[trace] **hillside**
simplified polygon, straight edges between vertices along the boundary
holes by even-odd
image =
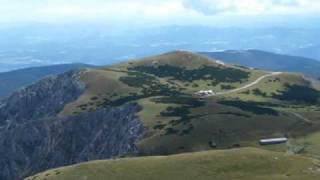
[[[319,91],[307,80],[298,74],[282,73],[271,74],[267,72],[216,63],[209,59],[192,53],[179,51],[117,65],[97,71],[88,72],[83,80],[88,84],[88,89],[78,100],[67,105],[60,115],[69,115],[93,110],[105,106],[120,106],[129,102],[136,102],[143,108],[138,114],[147,130],[146,136],[137,143],[140,154],[148,155],[159,154],[171,154],[180,152],[204,150],[212,148],[210,144],[215,144],[216,148],[221,149],[240,146],[258,146],[257,142],[260,138],[279,136],[301,137],[319,129],[317,118],[319,114]],[[198,91],[212,89],[218,95],[207,98],[199,98],[193,94]],[[283,146],[279,149],[290,151],[295,148]],[[312,120],[312,124],[303,120],[300,115]]]
[[[257,147],[275,151],[319,157],[318,135],[320,131],[320,94],[318,81],[306,79],[300,74],[280,72],[271,72],[252,69],[220,63],[201,55],[183,51],[173,52],[96,69],[73,71],[54,77],[50,77],[23,89],[0,101],[0,168],[5,170],[0,173],[0,179],[11,179],[24,177],[47,169],[94,160],[125,156],[166,155],[189,152],[247,147]],[[289,142],[285,144],[266,146],[260,146],[258,141],[263,138],[277,137],[288,136]],[[212,90],[213,94],[204,98],[194,94],[201,90]],[[8,142],[14,146],[7,146]]]
[[[94,66],[83,64],[64,64],[60,65],[56,65],[40,67],[29,68],[12,71],[8,72],[4,72],[0,73],[0,98],[8,95],[14,91],[24,86],[30,85],[31,84],[47,76],[51,75],[55,75],[66,72],[73,69],[88,68]]]
[[[229,51],[215,52],[201,52],[201,54],[208,56],[215,59],[218,59],[226,63],[239,65],[267,70],[275,71],[294,72],[304,73],[305,74],[313,77],[320,78],[320,62],[312,59],[295,56],[284,55],[278,54],[257,50],[238,51],[234,50],[227,50]]]
[[[171,156],[163,156],[136,158],[127,158],[115,160],[103,161],[96,161],[47,171],[25,179],[28,180],[67,180],[90,179],[100,179],[119,180],[127,179],[134,180],[156,180],[164,179],[187,180],[199,179],[204,180],[210,180],[214,179],[219,180],[242,179],[251,180],[263,179],[267,180],[274,179],[280,180],[285,179],[299,180],[303,179],[314,180],[318,179],[320,174],[319,171],[320,161],[299,156],[287,155],[283,153],[274,152],[251,148],[243,148],[242,149],[215,151],[210,151],[175,155]]]

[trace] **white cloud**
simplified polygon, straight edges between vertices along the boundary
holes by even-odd
[[[40,14],[56,16],[96,16],[113,15],[117,16],[128,15],[129,18],[131,14],[132,15],[138,15],[145,16],[143,15],[154,16],[166,16],[177,13],[183,10],[183,6],[179,3],[174,1],[172,2],[167,1],[157,4],[153,3],[149,3],[142,1],[121,1],[117,2],[107,1],[102,2],[80,3],[56,3],[48,4],[39,7],[36,12]]]
[[[54,21],[58,22],[63,21],[104,20],[109,22],[134,23],[136,22],[143,23],[173,22],[190,21],[200,22],[209,17],[213,18],[217,16],[220,18],[225,15],[247,15],[256,14],[260,15],[279,14],[300,14],[317,13],[320,8],[320,0],[116,0],[28,0],[0,0],[0,21],[16,22],[19,21]]]
[[[179,14],[183,14],[185,9],[179,1],[172,0],[174,1],[165,0],[158,2],[154,0],[124,0],[120,1],[106,0],[41,0],[30,0],[26,1],[14,0],[0,0],[0,20],[5,20],[12,21],[25,19],[34,20],[43,20],[47,19],[54,20],[58,20],[72,18],[80,19],[87,18],[116,18],[120,17],[129,19],[133,17],[150,18],[158,18],[172,16],[179,16]]]
[[[316,0],[184,0],[183,3],[186,8],[189,8],[194,10],[205,15],[212,15],[224,13],[241,14],[280,14],[305,13],[305,14],[317,12],[320,7],[320,1]]]

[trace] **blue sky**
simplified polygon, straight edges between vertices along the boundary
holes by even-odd
[[[84,21],[101,21],[112,24],[130,24],[135,25],[158,24],[162,25],[173,24],[197,24],[208,25],[214,22],[221,23],[231,19],[238,21],[242,19],[254,19],[254,17],[258,17],[262,19],[269,19],[266,17],[272,17],[277,16],[285,19],[289,16],[312,17],[317,17],[320,9],[320,0],[24,0],[0,0],[0,22],[12,23],[29,22],[63,23],[67,22]]]

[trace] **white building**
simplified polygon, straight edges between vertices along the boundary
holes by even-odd
[[[267,145],[278,144],[285,143],[289,140],[287,138],[283,137],[279,138],[275,138],[267,139],[261,139],[259,142],[260,145]]]
[[[211,90],[201,90],[197,92],[196,91],[195,95],[203,97],[206,97],[215,95],[215,93]]]

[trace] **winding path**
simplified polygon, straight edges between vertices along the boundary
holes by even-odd
[[[309,119],[305,117],[298,113],[292,113],[294,116],[301,120],[302,120],[307,123],[312,124],[313,122]]]
[[[251,87],[259,83],[266,78],[282,74],[282,72],[273,72],[268,74],[267,74],[260,77],[256,80],[242,87],[227,91],[223,92],[219,92],[214,95],[222,95],[238,92]]]

